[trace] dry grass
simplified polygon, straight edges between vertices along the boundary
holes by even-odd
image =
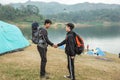
[[[8,54],[1,56],[0,57],[0,80],[40,80],[39,77],[39,70],[40,60],[39,53],[38,53],[35,45],[31,45],[31,46],[27,48],[23,51],[19,52],[16,52],[12,54]],[[75,71],[77,80],[120,80],[120,76],[119,78],[120,72],[120,60],[117,55],[109,54],[107,52],[107,56],[103,58],[99,57],[90,56],[86,55],[77,56],[75,60]],[[68,73],[66,65],[67,65],[66,55],[65,55],[63,50],[56,49],[49,47],[48,52],[48,56],[47,54],[48,59],[47,68],[47,72],[51,73],[50,74],[51,79],[49,80],[67,80],[63,78],[64,73],[65,74],[69,74]]]

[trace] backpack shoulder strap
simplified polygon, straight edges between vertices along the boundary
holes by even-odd
[[[39,29],[38,27],[38,33],[40,34],[43,29],[41,26]]]
[[[38,31],[42,30],[42,27],[41,27],[37,29],[40,30]]]

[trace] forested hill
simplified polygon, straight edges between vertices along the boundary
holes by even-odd
[[[32,22],[34,20],[35,20],[40,22],[44,18],[48,18],[54,20],[52,21],[61,22],[73,22],[77,23],[82,22],[102,22],[106,21],[111,22],[120,22],[120,5],[114,4],[104,4],[100,3],[96,4],[92,3],[82,3],[71,5],[67,5],[54,2],[47,3],[43,2],[39,2],[29,1],[25,3],[20,3],[5,5],[0,5],[0,19],[3,20],[10,20],[17,21]]]
[[[21,3],[11,4],[10,5],[16,8],[18,8],[29,5],[36,5],[34,6],[38,7],[39,10],[42,15],[51,15],[65,12],[70,13],[68,12],[73,12],[84,11],[82,10],[87,11],[96,10],[107,9],[111,10],[120,8],[120,5],[112,4],[104,4],[100,3],[96,4],[92,3],[89,3],[85,2],[87,3],[82,3],[71,5],[67,5],[54,2],[47,3],[43,2],[39,2],[29,1],[25,3]]]

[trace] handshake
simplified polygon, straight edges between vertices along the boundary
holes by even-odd
[[[51,47],[58,48],[58,46],[59,45],[55,44]]]

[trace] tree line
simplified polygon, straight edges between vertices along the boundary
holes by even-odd
[[[97,10],[85,11],[71,12],[66,12],[54,15],[51,15],[47,16],[47,17],[56,21],[65,22],[73,22],[77,23],[82,22],[91,22],[96,21],[94,22],[98,21],[102,21],[101,22],[105,21],[114,22],[120,22],[120,8],[116,9],[105,9]]]
[[[26,21],[41,20],[43,19],[43,16],[39,14],[39,10],[36,6],[32,5],[22,6],[18,8],[15,8],[9,5],[1,5],[0,3],[0,20],[7,20],[14,21],[19,20]]]
[[[1,5],[0,3],[0,20],[4,20],[17,21],[29,22],[36,21],[40,22],[44,20],[44,17],[47,18],[51,19],[55,22],[73,22],[77,23],[82,22],[92,22],[101,21],[101,22],[105,21],[116,22],[120,22],[120,8],[112,9],[103,9],[99,10],[101,9],[92,10],[84,11],[86,10],[71,12],[67,12],[67,10],[63,10],[65,11],[62,13],[55,14],[53,15],[49,15],[45,16],[41,15],[40,12],[39,8],[34,5],[21,5],[20,7],[16,8],[9,5]]]

